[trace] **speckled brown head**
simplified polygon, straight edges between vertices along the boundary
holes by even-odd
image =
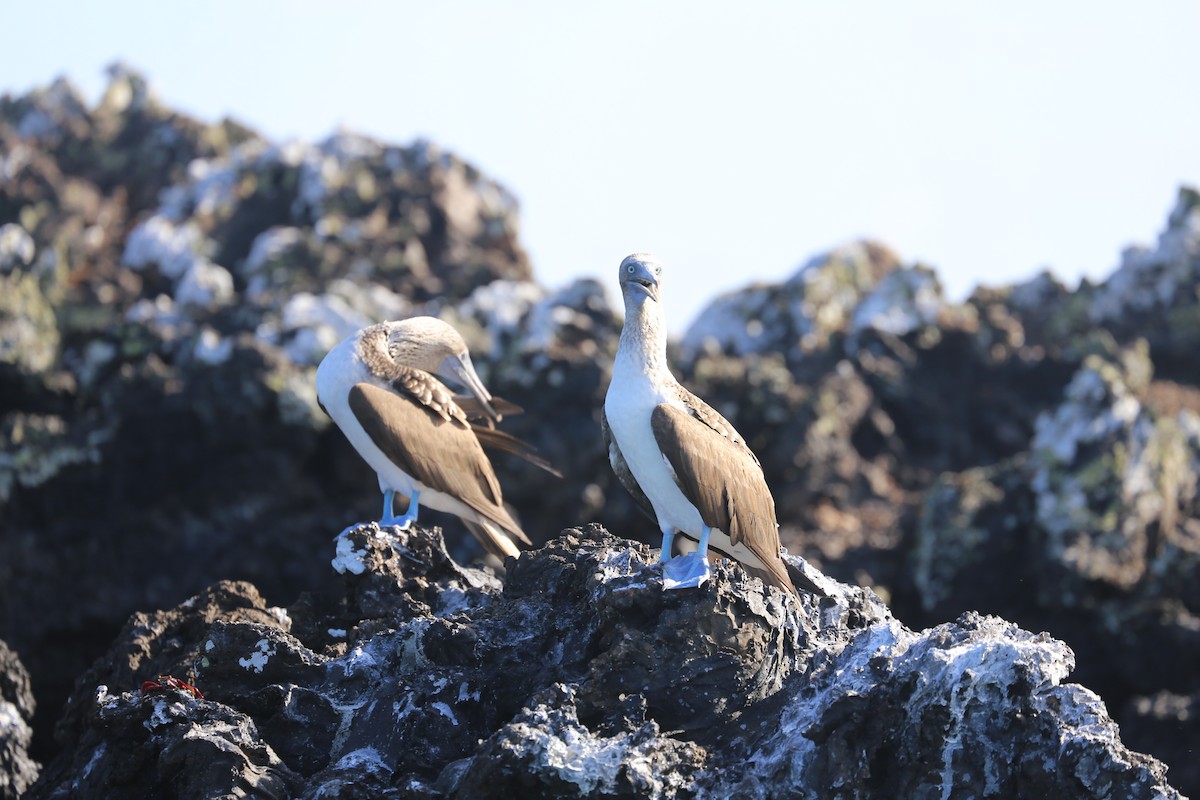
[[[490,405],[491,396],[474,369],[466,344],[461,335],[451,325],[435,317],[424,316],[398,321],[387,321],[363,329],[360,335],[360,351],[363,362],[371,373],[388,382],[394,377],[398,365],[419,369],[466,388],[481,402],[491,415],[496,416]]]

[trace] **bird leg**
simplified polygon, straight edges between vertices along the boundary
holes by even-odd
[[[702,533],[699,542],[696,554],[707,563],[707,551],[711,532],[711,528],[705,524],[702,529]]]
[[[659,562],[667,562],[672,556],[672,545],[675,532],[673,527],[669,526],[664,526],[662,530],[662,544]]]
[[[404,515],[399,517],[395,516],[393,507],[394,491],[389,489],[384,492],[384,509],[383,516],[380,521],[380,526],[395,526],[401,529],[406,529],[417,520],[419,491],[414,490],[411,495],[409,505]]]
[[[673,558],[663,564],[663,589],[698,588],[712,575],[707,558],[708,544],[711,530],[706,524],[702,530],[697,552]]]

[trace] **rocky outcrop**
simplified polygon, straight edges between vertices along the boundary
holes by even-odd
[[[504,420],[504,429],[530,441],[564,473],[556,482],[521,461],[496,457],[506,497],[526,529],[545,535],[591,522],[652,543],[657,534],[614,481],[597,426],[621,322],[603,284],[589,279],[551,287],[535,281],[517,234],[518,210],[512,195],[473,166],[425,141],[399,146],[342,131],[317,144],[270,142],[231,119],[211,125],[174,112],[131,69],[115,66],[102,101],[90,108],[66,81],[0,102],[0,590],[0,633],[27,665],[37,706],[28,754],[46,764],[61,750],[51,732],[75,681],[136,611],[172,607],[222,580],[245,580],[296,615],[297,595],[338,591],[324,554],[329,534],[379,511],[374,477],[315,404],[312,368],[329,345],[364,322],[419,313],[438,314],[462,329],[488,387],[528,411]],[[1196,191],[1184,188],[1156,245],[1129,250],[1109,281],[1071,289],[1044,273],[1019,286],[980,289],[963,304],[943,298],[935,272],[872,242],[852,242],[810,259],[792,278],[719,297],[670,351],[679,377],[735,423],[760,457],[777,501],[785,545],[840,580],[871,587],[906,626],[934,629],[975,610],[1063,640],[1078,657],[1074,680],[1103,696],[1131,747],[1163,758],[1179,788],[1200,794],[1188,733],[1200,684],[1186,666],[1197,657],[1196,530],[1196,426],[1200,388],[1195,366],[1199,210]],[[598,733],[578,691],[551,693],[518,722],[517,707],[484,736],[554,723]],[[252,770],[293,787],[294,757],[277,750],[278,768],[237,717],[211,718]],[[660,754],[634,708],[628,726],[603,728],[611,749],[682,764],[710,757],[681,746]],[[421,521],[446,527],[448,552],[465,565],[480,555],[458,520],[424,513]],[[97,679],[118,699],[142,678]],[[371,758],[362,752],[340,768],[348,776]],[[65,717],[83,725],[77,694]],[[507,759],[507,739],[494,739],[496,759]]]
[[[29,676],[17,655],[2,641],[0,641],[0,797],[4,800],[17,800],[32,784],[39,774],[40,765],[33,761],[28,752],[32,737],[31,722],[36,704],[30,686]]]
[[[1184,187],[1155,246],[1133,246],[1126,249],[1117,270],[1095,290],[1088,307],[1088,316],[1093,323],[1112,331],[1121,339],[1145,338],[1151,347],[1157,372],[1161,377],[1187,380],[1195,384],[1195,354],[1200,342],[1200,192],[1195,187]]]
[[[108,653],[82,679],[58,731],[66,747],[26,797],[153,797],[169,785],[180,796],[343,797],[873,797],[926,796],[1177,797],[1160,762],[1127,750],[1098,696],[1066,681],[1075,657],[1061,642],[976,613],[920,633],[903,627],[870,590],[830,583],[829,598],[786,596],[726,562],[700,590],[664,592],[650,549],[594,526],[566,531],[543,548],[509,561],[506,578],[455,564],[436,529],[382,530],[371,523],[339,537],[333,565],[345,579],[339,592],[271,609],[250,584],[221,583],[171,610],[132,617]]]
[[[797,285],[845,280],[842,295],[858,297],[854,313],[839,313],[824,334],[829,346],[807,349],[804,336],[819,325],[792,302],[791,317],[750,348],[723,328],[731,321],[705,311],[685,337],[681,357],[691,370],[690,384],[732,418],[760,455],[778,499],[784,543],[841,578],[874,584],[904,621],[928,625],[976,609],[1063,637],[1079,655],[1078,678],[1112,702],[1130,739],[1178,764],[1191,763],[1186,737],[1171,734],[1188,726],[1187,703],[1161,697],[1191,697],[1200,687],[1188,665],[1200,656],[1194,633],[1200,604],[1186,576],[1194,573],[1200,508],[1196,503],[1200,466],[1200,375],[1177,354],[1187,348],[1200,242],[1190,233],[1200,219],[1195,192],[1184,189],[1156,248],[1136,250],[1109,282],[1069,291],[1045,274],[1015,288],[981,289],[962,307],[944,301],[924,270],[874,255],[866,244],[814,260],[781,287],[755,287],[717,302],[727,306],[792,292]],[[869,271],[867,264],[883,264],[875,291],[849,279]]]
[[[516,238],[517,208],[512,195],[467,163],[425,141],[400,148],[341,131],[319,144],[274,144],[230,120],[213,125],[186,118],[163,105],[137,73],[115,66],[104,99],[91,109],[66,81],[0,103],[0,518],[5,534],[0,540],[0,629],[30,666],[40,703],[34,749],[51,751],[48,731],[72,681],[134,609],[167,606],[225,576],[252,578],[270,595],[289,597],[329,580],[315,561],[281,557],[293,547],[317,547],[330,527],[340,528],[378,505],[365,470],[316,406],[312,369],[329,345],[369,320],[442,310],[501,280],[529,286],[530,265]]]

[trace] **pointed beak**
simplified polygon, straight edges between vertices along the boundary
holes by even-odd
[[[645,274],[636,274],[626,278],[625,283],[629,291],[640,294],[643,294],[653,299],[657,300],[658,294],[658,282],[652,277]]]
[[[659,284],[647,278],[640,277],[630,278],[626,284],[629,288],[630,293],[637,295],[643,295],[649,297],[650,300],[659,300]]]
[[[501,421],[501,416],[490,403],[492,397],[475,371],[468,352],[464,352],[461,356],[449,356],[444,359],[437,374],[441,377],[454,382],[467,389],[477,398],[487,414],[493,421],[497,422]]]

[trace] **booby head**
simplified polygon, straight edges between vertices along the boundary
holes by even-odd
[[[474,369],[465,341],[455,328],[438,318],[423,316],[399,321],[380,323],[386,330],[388,352],[394,361],[428,372],[469,390],[481,403],[491,418],[498,420],[499,416],[490,403],[492,397]]]
[[[631,303],[639,303],[647,297],[658,302],[663,265],[655,256],[647,253],[635,253],[623,258],[619,268],[619,282],[627,307]]]

